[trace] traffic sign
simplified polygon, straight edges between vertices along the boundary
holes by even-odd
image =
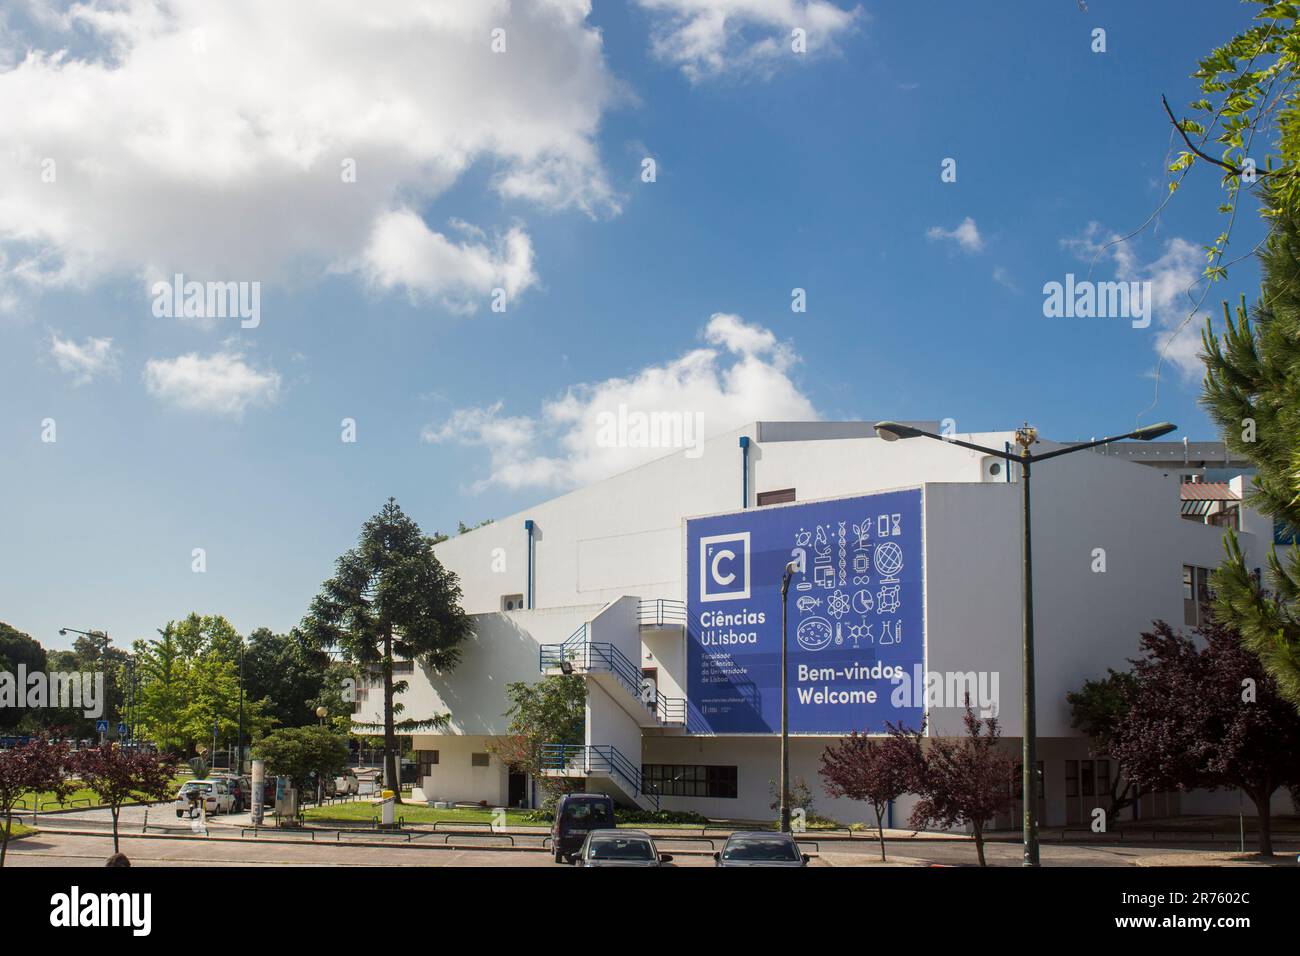
[[[127,724],[124,722],[120,722],[117,726],[117,733],[121,736],[125,736],[128,732],[129,729]]]
[[[105,733],[108,731],[109,727],[108,721],[104,719],[99,719],[96,724],[96,731],[100,733]]]

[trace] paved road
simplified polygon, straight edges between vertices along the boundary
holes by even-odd
[[[123,836],[122,848],[136,866],[417,866],[554,867],[549,854],[533,851],[395,846],[379,847],[339,845],[331,842],[276,843],[222,839],[154,838]],[[1043,845],[1042,861],[1045,866],[1115,866],[1224,863],[1222,855],[1200,850],[1173,850],[1164,848]],[[101,866],[112,850],[111,836],[75,834],[50,830],[12,843],[7,866]],[[942,841],[886,841],[890,865],[921,866],[929,864],[972,865],[976,862],[974,848],[969,843]],[[842,867],[880,865],[877,852],[871,846],[823,843],[812,865]],[[985,850],[990,865],[1019,866],[1021,857],[1019,845],[990,844]],[[711,866],[711,856],[676,853],[674,866]],[[673,853],[671,844],[660,848]]]
[[[140,865],[204,866],[220,865],[387,866],[554,866],[548,853],[483,849],[413,849],[393,838],[351,834],[338,846],[331,831],[312,844],[302,837],[283,836],[303,843],[262,843],[217,839],[223,836],[239,836],[239,825],[248,825],[247,815],[215,817],[211,822],[212,839],[139,839],[146,816],[145,807],[127,806],[120,813],[125,852]],[[78,828],[107,833],[111,823],[107,810],[89,810],[41,816],[42,833],[11,845],[10,854],[13,865],[99,865],[112,850],[109,836],[81,836],[59,831]],[[1221,848],[1164,846],[1146,847],[1089,842],[1078,844],[1043,843],[1040,856],[1044,866],[1224,865],[1235,856]],[[975,865],[977,860],[973,842],[962,840],[886,839],[889,865]],[[851,843],[820,840],[815,866],[879,866],[876,844],[859,837]],[[1018,843],[991,842],[984,848],[990,866],[1020,866],[1022,849]],[[682,849],[709,850],[708,842],[676,843],[668,841],[660,849],[674,854],[676,866],[708,866],[712,857],[681,853]],[[166,825],[174,836],[184,836],[190,821],[178,821],[170,803],[147,808],[150,826]],[[347,846],[347,842],[365,842],[392,838],[392,847]],[[516,837],[521,845],[539,846],[540,834]],[[442,838],[418,837],[415,843],[436,844]],[[473,840],[458,838],[456,842],[469,843]]]
[[[145,839],[126,836],[120,845],[135,866],[384,866],[445,867],[449,866],[546,867],[555,866],[549,854],[533,851],[474,850],[429,848],[365,847],[320,843],[265,843],[212,839]],[[11,843],[6,866],[101,866],[112,851],[112,837],[44,832]],[[683,857],[679,865],[692,866],[712,865],[710,857]]]

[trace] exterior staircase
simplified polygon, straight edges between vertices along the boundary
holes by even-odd
[[[543,775],[583,781],[584,789],[590,792],[606,792],[619,804],[647,810],[659,810],[659,796],[644,789],[640,769],[616,748],[608,745],[575,745],[553,744],[542,746],[541,771]]]

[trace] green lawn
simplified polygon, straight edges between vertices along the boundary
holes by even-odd
[[[32,828],[14,822],[11,826],[10,837],[15,838],[20,837],[30,833],[35,832]],[[0,830],[3,830],[3,821],[0,819]]]
[[[98,796],[95,792],[85,787],[78,787],[65,800],[61,808],[73,808],[77,809],[97,807],[102,805]],[[52,792],[43,792],[35,795],[37,801],[33,802],[32,794],[27,794],[15,809],[28,812],[34,809],[40,809],[44,811],[60,810],[60,805],[47,805],[56,798]],[[189,773],[173,777],[172,790],[178,790],[182,782],[192,778]],[[132,804],[137,801],[127,801]]]
[[[407,824],[425,824],[434,822],[488,824],[493,822],[492,810],[487,808],[466,808],[434,809],[423,804],[405,803],[396,807],[396,815],[404,819]],[[309,822],[317,824],[327,824],[331,821],[368,823],[380,813],[380,804],[363,800],[308,808],[304,815]],[[507,826],[546,826],[524,818],[527,811],[507,810],[506,822]]]

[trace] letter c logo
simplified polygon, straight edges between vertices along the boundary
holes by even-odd
[[[728,549],[724,549],[718,551],[714,556],[710,567],[712,576],[715,582],[721,585],[730,585],[735,579],[735,573],[729,573],[724,576],[719,571],[719,563],[725,558],[731,561],[735,560],[736,556],[734,552]]]

